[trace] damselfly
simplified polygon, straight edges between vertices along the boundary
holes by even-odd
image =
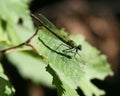
[[[67,36],[61,33],[60,32],[58,28],[54,25],[47,19],[41,14],[31,14],[31,16],[41,25],[39,26],[43,26],[45,28],[60,40],[65,44],[61,44],[59,47],[62,45],[64,45],[68,47],[68,48],[62,51],[66,52],[71,51],[75,51],[75,54],[78,53],[79,50],[81,50],[81,45],[78,45],[72,40]],[[38,29],[37,33],[39,31]]]

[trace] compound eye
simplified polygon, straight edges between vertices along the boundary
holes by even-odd
[[[82,48],[82,46],[80,45],[78,45],[78,49],[81,50]]]

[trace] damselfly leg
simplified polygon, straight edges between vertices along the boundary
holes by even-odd
[[[79,45],[76,47],[72,47],[65,44],[61,44],[55,49],[57,50],[62,46],[64,46],[68,48],[63,50],[62,49],[62,53],[67,54],[71,54],[72,52],[74,56],[73,56],[76,60],[77,61],[79,62],[80,60],[79,59],[81,59],[82,63],[83,61],[83,64],[85,64],[84,60],[83,60],[81,55],[79,54],[79,50],[83,49],[81,47],[81,45]],[[78,58],[76,57],[79,56],[80,58]]]
[[[72,47],[62,43],[63,44],[61,44],[54,50],[58,50],[61,46],[63,46],[67,47],[67,49],[63,49],[62,52],[67,53],[74,53],[75,55],[79,53],[78,52],[79,49],[75,48]],[[82,49],[80,49],[80,50],[81,50]]]

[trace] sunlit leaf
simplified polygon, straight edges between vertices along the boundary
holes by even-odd
[[[18,44],[26,40],[31,35],[33,31],[33,27],[30,16],[29,17],[29,12],[27,4],[26,4],[20,0],[0,0],[0,9],[3,9],[0,12],[0,46],[4,47],[5,45],[8,46],[8,45],[10,46]]]
[[[16,52],[12,53],[7,55],[8,58],[11,62],[18,70],[21,75],[22,76],[27,79],[29,79],[36,83],[40,83],[47,86],[51,87],[52,85],[52,78],[48,72],[47,73],[45,68],[46,66],[45,62],[44,64],[41,59],[34,55],[34,53],[17,52]]]
[[[62,43],[58,38],[54,38],[50,35],[53,35],[48,31],[44,30],[40,30],[38,34],[38,37],[36,35],[36,38],[32,40],[34,41],[32,43],[35,47],[40,53],[41,54],[46,57],[48,62],[49,62],[50,66],[55,72],[58,76],[60,80],[63,85],[62,86],[65,91],[63,93],[59,93],[63,96],[78,96],[76,92],[76,90],[79,86],[86,96],[92,96],[93,94],[96,96],[103,95],[105,92],[103,90],[99,89],[93,84],[92,84],[91,80],[95,78],[102,80],[108,75],[113,75],[113,74],[108,63],[105,55],[101,55],[99,51],[95,48],[93,47],[84,40],[83,36],[73,36],[73,38],[77,43],[82,45],[82,49],[83,50],[79,51],[80,56],[76,56],[75,58],[73,53],[72,59],[70,59],[64,56],[58,54],[49,49],[42,43],[37,39],[40,38],[46,43],[46,45],[55,50]],[[65,49],[66,47],[67,46],[63,46],[59,48],[59,51],[62,52],[61,50]],[[54,74],[52,74],[53,76],[54,79]],[[73,94],[69,93],[72,92],[73,92]],[[58,90],[60,90],[59,88],[58,86]],[[71,54],[72,53],[68,54],[71,55]],[[57,85],[56,86],[57,88]]]

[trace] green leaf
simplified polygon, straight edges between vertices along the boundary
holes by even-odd
[[[74,54],[70,53],[69,55],[73,55],[72,58],[72,59],[67,58],[56,53],[47,48],[45,45],[38,40],[38,37],[43,40],[45,44],[51,48],[51,49],[56,50],[56,49],[59,45],[63,43],[57,38],[53,38],[52,34],[49,31],[45,30],[40,30],[37,37],[32,40],[32,43],[37,50],[37,51],[41,52],[38,54],[41,54],[47,58],[47,61],[52,69],[55,71],[53,73],[52,71],[53,78],[59,79],[60,82],[61,80],[62,86],[65,91],[60,91],[61,89],[60,85],[55,84],[59,91],[61,95],[59,96],[78,96],[76,90],[79,86],[86,96],[93,96],[93,93],[95,96],[99,96],[104,94],[105,93],[103,90],[99,89],[93,84],[92,84],[91,80],[95,78],[102,80],[108,75],[113,75],[113,74],[108,63],[105,55],[101,55],[99,51],[95,48],[93,47],[84,40],[83,36],[72,36],[73,40],[74,38],[76,42],[77,43],[82,45],[82,51],[79,52],[80,56],[76,55],[78,56],[74,57]],[[66,49],[66,46],[61,46],[58,51],[62,52],[62,50]],[[56,78],[56,74],[55,76],[56,73],[58,78]],[[53,83],[54,81],[56,79],[53,79]]]
[[[60,96],[61,96],[61,93],[64,93],[65,90],[63,89],[63,85],[61,81],[60,80],[60,79],[57,74],[54,70],[54,69],[51,68],[49,64],[46,68],[46,69],[53,77],[53,84],[57,86],[56,87],[60,90],[58,90]]]
[[[44,63],[43,62],[40,58],[37,58],[39,57],[33,54],[35,53],[27,52],[13,52],[15,53],[11,53],[7,55],[8,58],[11,62],[17,69],[21,75],[22,76],[27,79],[29,79],[36,83],[40,83],[47,86],[52,87],[52,79],[51,75],[47,72],[46,71],[45,66],[46,68],[46,64]]]
[[[100,51],[99,51],[94,47],[93,47],[89,44],[86,42],[85,43],[84,37],[80,35],[81,36],[72,36],[72,37],[77,43],[82,44],[82,51],[80,53],[84,61],[86,62],[84,68],[85,75],[80,82],[80,86],[79,84],[80,87],[83,91],[86,96],[92,96],[94,94],[95,96],[99,96],[105,93],[103,92],[105,91],[103,91],[99,89],[94,85],[92,84],[90,80],[97,78],[96,79],[104,80],[107,75],[111,75],[112,77],[113,73],[110,67],[110,65],[107,61],[107,60],[106,56],[100,53]]]
[[[0,0],[0,9],[3,9],[0,12],[0,46],[2,46],[2,48],[9,46],[12,46],[20,43],[24,41],[30,37],[33,31],[33,25],[31,21],[31,19],[29,15],[30,12],[29,11],[27,4],[24,3],[26,2],[21,2],[24,0]]]
[[[6,75],[4,74],[3,69],[1,63],[0,64],[0,96],[13,96],[15,92],[15,91],[13,87],[9,81]]]
[[[65,84],[67,83],[63,81],[65,80],[60,79],[58,75],[55,71],[56,70],[52,69],[52,68],[49,64],[46,68],[49,73],[53,76],[53,84],[56,85],[56,86],[58,89],[59,96],[79,96],[75,90],[71,88],[69,88],[71,87],[67,85],[69,84]]]
[[[86,73],[90,73],[87,77],[91,79],[96,78],[102,80],[108,75],[113,75],[113,73],[110,67],[110,65],[107,61],[107,57],[105,55],[101,54],[101,52],[94,47],[93,47],[87,42],[85,42],[84,37],[81,35],[77,35],[79,36],[72,36],[72,37],[77,43],[82,44],[82,51],[80,53],[82,57],[86,63],[85,69]]]

